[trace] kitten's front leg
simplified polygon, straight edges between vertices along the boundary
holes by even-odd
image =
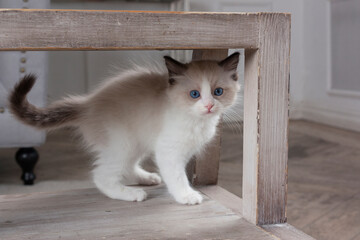
[[[188,159],[182,154],[176,151],[172,151],[168,149],[161,149],[156,151],[156,159],[159,169],[164,181],[165,182],[170,193],[175,199],[178,202],[182,204],[186,204],[190,205],[199,204],[202,202],[203,198],[199,192],[192,189],[190,185],[186,174],[185,169]]]

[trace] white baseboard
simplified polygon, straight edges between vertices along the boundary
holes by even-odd
[[[320,106],[310,105],[298,105],[290,108],[290,119],[302,119],[311,121],[325,124],[341,128],[360,132],[360,112],[348,111],[344,109],[340,110],[332,109],[328,109]]]

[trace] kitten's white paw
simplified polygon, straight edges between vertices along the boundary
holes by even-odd
[[[120,188],[115,190],[115,189],[106,192],[106,195],[111,198],[114,199],[128,201],[133,201],[137,202],[144,201],[147,197],[147,193],[142,189],[135,188],[129,187],[120,187]]]
[[[191,191],[187,191],[187,192],[181,195],[177,196],[175,196],[175,200],[180,203],[182,204],[193,205],[202,203],[203,198],[199,192],[192,190]]]
[[[139,177],[138,183],[142,185],[157,185],[161,183],[161,177],[156,173],[152,173],[146,172],[146,174],[143,174],[140,176]]]
[[[147,198],[147,193],[142,189],[133,189],[136,191],[133,191],[131,195],[133,200],[131,201],[138,201],[136,202],[143,201]]]

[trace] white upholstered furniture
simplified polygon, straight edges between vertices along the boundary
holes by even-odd
[[[35,73],[38,77],[37,83],[29,94],[29,100],[37,106],[44,106],[46,98],[46,83],[48,67],[47,62],[47,52],[9,51],[6,52],[0,52],[0,133],[0,148],[15,147],[19,147],[20,149],[17,154],[17,160],[25,172],[22,177],[26,184],[32,184],[34,176],[31,172],[37,159],[37,154],[33,147],[41,145],[45,140],[46,135],[44,131],[40,131],[24,125],[12,117],[7,108],[7,97],[9,92],[13,87],[15,83],[27,73]],[[0,0],[0,8],[49,8],[50,0],[34,1],[12,0]]]

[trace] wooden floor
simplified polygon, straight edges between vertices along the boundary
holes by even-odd
[[[288,207],[287,212],[289,223],[319,240],[360,240],[360,134],[346,131],[317,124],[300,121],[290,122],[289,143],[289,164]],[[40,148],[41,158],[36,169],[38,178],[36,185],[29,187],[22,186],[19,181],[20,171],[13,159],[15,149],[0,149],[0,194],[43,192],[93,187],[88,174],[91,164],[88,160],[90,156],[83,153],[70,138],[67,131],[51,133],[46,144]],[[220,166],[219,185],[240,196],[241,195],[242,147],[242,135],[225,128],[223,137],[222,160]],[[19,204],[16,208],[22,209],[28,207],[30,212],[34,216],[41,215],[30,211],[30,206],[21,206],[21,199],[7,201]],[[3,217],[4,211],[0,212],[0,222],[3,228],[7,224]],[[4,230],[0,228],[0,240]],[[51,207],[42,210],[51,212]],[[51,218],[50,214],[45,216]],[[111,204],[111,200],[106,204]],[[31,221],[36,222],[36,218]],[[100,194],[99,198],[103,198]]]
[[[287,217],[290,224],[319,240],[360,240],[360,133],[351,132],[319,124],[302,121],[290,121],[289,144],[288,187],[288,198]],[[234,134],[230,129],[225,129],[223,141],[222,158],[220,165],[219,185],[241,197],[241,186],[242,178],[241,174],[242,162],[235,159],[242,159],[242,138],[241,134]]]
[[[0,195],[0,209],[2,222],[0,222],[0,239],[8,240],[29,239],[43,240],[54,239],[128,239],[203,239],[272,240],[277,238],[246,221],[240,216],[211,198],[205,196],[204,204],[192,206],[186,206],[175,203],[164,187],[146,188],[150,198],[146,201],[137,203],[112,200],[102,195],[95,189],[86,189],[52,193],[40,193],[13,195]]]

